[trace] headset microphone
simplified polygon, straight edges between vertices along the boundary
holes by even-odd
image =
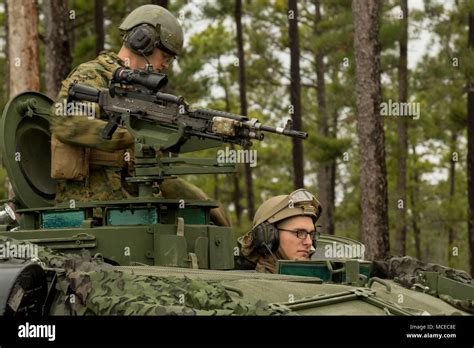
[[[268,247],[267,243],[263,242],[265,243],[262,243],[266,248],[269,252],[272,257],[277,264],[278,260],[274,254],[273,253],[269,246]]]

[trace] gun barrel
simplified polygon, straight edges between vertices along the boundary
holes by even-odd
[[[230,113],[218,110],[206,109],[196,109],[191,113],[195,116],[198,117],[202,117],[211,119],[214,117],[221,117],[229,119],[238,120],[236,121],[244,122],[249,120],[248,117],[240,115]]]
[[[283,127],[279,127],[275,128],[270,126],[262,125],[261,125],[259,129],[263,131],[274,133],[281,134],[295,138],[305,139],[308,137],[308,133],[302,131],[292,130]]]

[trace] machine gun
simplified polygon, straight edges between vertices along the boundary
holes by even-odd
[[[207,159],[162,158],[157,154],[191,152],[220,146],[224,143],[235,143],[249,148],[252,144],[252,140],[263,140],[264,136],[263,131],[303,139],[307,138],[307,133],[291,129],[292,121],[288,121],[285,127],[276,128],[264,125],[258,119],[251,119],[245,116],[209,109],[191,109],[182,97],[160,92],[167,83],[167,75],[147,71],[118,68],[114,72],[108,88],[100,90],[95,88],[75,83],[71,84],[68,93],[68,103],[75,101],[85,101],[98,103],[102,111],[108,116],[109,120],[102,132],[103,139],[111,139],[117,127],[126,127],[135,139],[135,178],[128,178],[130,182],[146,183],[148,187],[153,182],[181,174],[202,174],[235,172],[234,167]],[[178,165],[187,164],[195,167],[183,167]]]

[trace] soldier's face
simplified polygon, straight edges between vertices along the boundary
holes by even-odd
[[[174,56],[170,55],[167,53],[157,48],[156,48],[153,53],[153,54],[147,57],[150,62],[153,66],[153,69],[156,71],[162,72],[168,69],[168,68],[174,60]]]
[[[146,59],[142,56],[132,53],[124,44],[118,54],[119,58],[123,61],[124,65],[130,69],[145,69],[147,64],[147,60],[152,65],[154,70],[158,72],[162,72],[166,71],[169,67],[174,59],[174,56],[170,55],[163,51],[157,48],[154,49],[153,54],[149,55]]]
[[[308,216],[296,216],[283,221],[283,222],[278,225],[280,242],[279,251],[285,260],[307,260],[309,257],[309,253],[312,245],[312,241],[310,233],[314,232],[314,226],[312,218]],[[297,231],[305,231],[309,234],[303,239],[299,238]],[[289,230],[294,232],[285,231]]]

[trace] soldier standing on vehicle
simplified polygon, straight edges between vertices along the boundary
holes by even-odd
[[[322,209],[318,200],[308,191],[304,189],[299,189],[288,195],[282,195],[271,198],[261,205],[254,216],[252,230],[239,239],[242,256],[255,265],[255,269],[260,272],[276,273],[277,260],[308,260],[314,249],[313,245],[318,235],[315,229],[315,224],[321,213]]]
[[[56,202],[104,200],[119,200],[136,196],[137,188],[125,182],[125,177],[129,176],[132,166],[134,138],[126,129],[117,129],[110,140],[103,139],[101,133],[107,122],[106,115],[101,115],[96,106],[92,115],[80,114],[76,108],[72,113],[70,106],[65,107],[69,86],[74,82],[100,89],[107,88],[114,70],[120,67],[132,69],[145,69],[150,63],[155,71],[164,72],[183,50],[183,30],[177,19],[165,8],[155,5],[145,5],[137,8],[128,15],[119,27],[122,33],[123,44],[118,54],[110,51],[102,51],[96,59],[77,66],[62,83],[57,102],[52,110],[53,118],[51,125],[52,139],[51,143],[52,159],[51,176],[58,181],[56,192]],[[206,195],[197,187],[180,179],[164,180],[160,187],[163,195],[167,198],[194,199],[208,199]],[[230,225],[222,209],[213,209],[211,216],[217,225]]]

